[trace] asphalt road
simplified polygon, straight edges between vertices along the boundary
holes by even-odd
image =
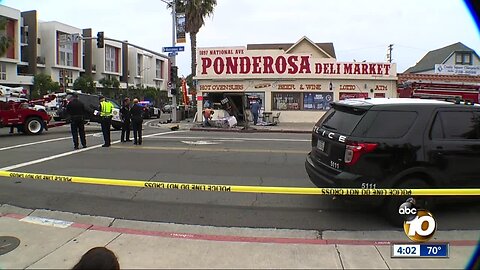
[[[239,133],[193,132],[185,130],[173,132],[166,127],[151,125],[159,120],[145,121],[144,130],[144,142],[142,146],[119,142],[120,132],[112,130],[112,148],[102,148],[103,141],[100,127],[96,124],[87,125],[87,142],[90,147],[74,151],[68,126],[53,128],[39,136],[10,135],[7,128],[0,129],[0,170],[120,179],[214,184],[313,187],[304,169],[305,156],[310,148],[310,134]],[[35,209],[46,209],[137,220],[221,226],[285,228],[326,230],[382,230],[395,229],[380,216],[378,210],[361,204],[319,196],[223,193],[117,187],[38,181],[22,179],[0,178],[0,203]],[[444,205],[434,212],[439,230],[466,229],[476,229],[480,227],[479,204]]]

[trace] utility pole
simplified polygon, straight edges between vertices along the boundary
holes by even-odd
[[[172,0],[171,4],[172,6],[172,47],[176,47],[176,0]],[[172,120],[173,122],[177,122],[177,102],[176,98],[177,98],[176,92],[175,90],[172,96]],[[176,66],[176,54],[174,53],[171,58],[171,62],[172,66]],[[171,78],[172,82],[172,89],[176,89],[176,78]]]
[[[388,48],[387,59],[390,64],[392,61],[392,56],[393,44],[389,44]]]

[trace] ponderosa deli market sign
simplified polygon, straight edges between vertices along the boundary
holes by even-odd
[[[334,62],[332,58],[314,58],[308,54],[284,54],[283,52],[276,54],[275,50],[253,51],[249,51],[244,48],[223,48],[223,49],[202,48],[198,50],[198,65],[197,75],[199,78],[206,77],[224,77],[263,76],[267,77],[276,76],[304,76],[306,77],[322,75],[345,77],[357,76],[380,77],[396,77],[395,64],[387,63],[344,62]]]

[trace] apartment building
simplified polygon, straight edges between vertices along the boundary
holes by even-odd
[[[116,80],[120,81],[120,77],[123,73],[123,68],[122,64],[123,60],[122,49],[122,43],[113,41],[105,40],[103,48],[98,48],[95,41],[91,42],[92,50],[92,61],[95,72],[92,71],[93,80],[98,82],[104,78],[111,80],[115,78]],[[87,53],[84,57],[88,57]]]
[[[28,43],[27,36],[29,29],[25,25],[20,11],[12,8],[0,5],[0,16],[6,20],[6,26],[4,31],[0,32],[0,36],[7,36],[10,40],[10,45],[4,55],[0,59],[0,84],[13,87],[23,86],[28,90],[33,83],[33,74],[28,72],[28,67],[29,63],[28,59],[27,50]]]
[[[135,87],[153,87],[166,91],[168,76],[168,57],[162,54],[130,44],[105,39],[103,48],[97,48],[96,35],[90,28],[84,29],[72,26],[56,21],[39,21],[35,10],[23,12],[0,4],[0,16],[7,19],[6,29],[1,35],[8,36],[12,41],[5,55],[0,58],[0,84],[15,87],[22,86],[27,90],[31,90],[33,86],[33,79],[35,74],[43,73],[49,75],[54,82],[59,82],[62,88],[73,88],[73,82],[82,75],[91,75],[98,88],[104,86],[98,82],[104,79],[117,79],[120,83],[120,88]]]
[[[128,66],[130,67],[129,72],[130,75],[128,81],[129,85],[133,85],[136,87],[153,87],[162,89],[166,89],[166,82],[168,79],[168,59],[166,56],[148,51],[129,46],[128,53]]]
[[[51,76],[52,80],[58,82],[63,88],[71,88],[74,82],[80,75],[84,71],[83,66],[83,45],[81,37],[82,29],[71,26],[55,21],[48,22],[38,22],[39,29],[38,33],[39,43],[39,50],[38,61],[44,65],[38,66],[37,72],[46,74]]]

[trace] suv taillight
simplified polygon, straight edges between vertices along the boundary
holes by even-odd
[[[345,165],[353,165],[358,161],[362,154],[368,153],[373,151],[374,150],[375,150],[378,145],[379,144],[373,143],[366,143],[348,142],[346,146],[345,154],[344,159]]]

